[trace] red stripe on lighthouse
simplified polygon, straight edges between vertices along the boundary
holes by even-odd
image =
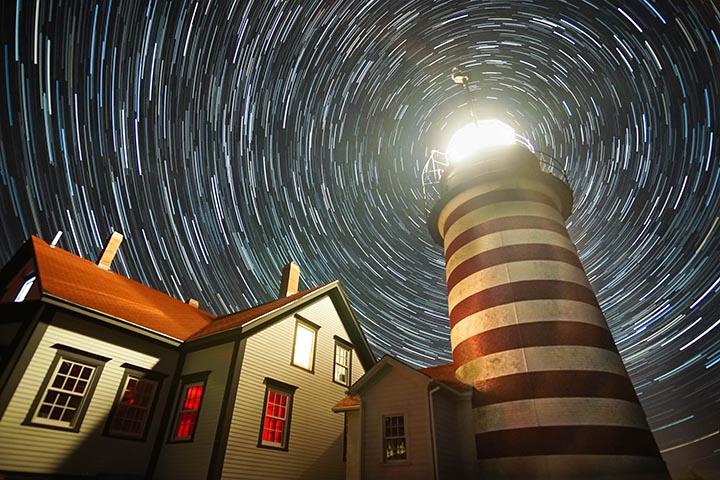
[[[473,211],[486,206],[505,202],[528,201],[544,204],[556,209],[557,205],[550,196],[535,190],[508,189],[506,190],[498,190],[476,196],[466,201],[455,208],[448,216],[443,227],[443,235],[445,235],[454,222],[465,215]]]
[[[617,351],[612,337],[607,330],[593,325],[575,322],[536,322],[515,324],[486,331],[473,336],[460,343],[452,350],[454,364],[460,366],[478,357],[494,353],[527,347],[569,345],[594,347],[612,351]]]
[[[478,459],[540,455],[566,455],[571,454],[659,456],[659,452],[651,432],[647,430],[620,426],[555,426],[522,428],[475,434]]]
[[[510,230],[525,229],[548,230],[562,235],[569,239],[565,226],[557,222],[543,217],[533,216],[510,216],[491,220],[472,227],[460,234],[449,244],[445,250],[445,254],[446,262],[459,249],[474,240],[483,236],[498,232]]]
[[[477,272],[490,267],[511,262],[534,260],[549,261],[557,261],[572,265],[580,269],[584,268],[575,253],[564,248],[553,245],[536,243],[534,244],[524,244],[505,246],[486,251],[471,257],[459,264],[452,272],[447,280],[448,293],[452,290],[458,282]]]
[[[640,404],[631,381],[626,376],[605,372],[595,371],[565,370],[563,371],[542,371],[526,372],[498,377],[476,382],[472,394],[472,404],[473,408],[519,400],[538,398],[584,397],[617,399]]]
[[[459,322],[465,318],[480,311],[499,305],[528,300],[553,300],[558,299],[580,301],[600,308],[592,290],[586,287],[575,283],[558,280],[528,280],[508,283],[482,290],[460,301],[450,312],[451,329]]]

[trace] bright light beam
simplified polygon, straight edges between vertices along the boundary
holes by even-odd
[[[469,157],[484,149],[505,145],[511,145],[516,143],[516,136],[513,128],[498,120],[485,120],[471,123],[462,128],[453,135],[448,145],[446,153],[448,160],[452,163],[460,162]]]

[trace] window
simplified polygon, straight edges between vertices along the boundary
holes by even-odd
[[[407,459],[407,454],[406,441],[404,427],[404,416],[383,416],[383,423],[384,457],[384,462],[389,462]]]
[[[288,446],[289,433],[293,396],[297,387],[267,378],[265,378],[266,390],[261,427],[260,437],[258,446],[272,448],[287,450]]]
[[[56,344],[51,348],[57,348],[58,352],[26,420],[27,424],[79,431],[82,419],[104,364],[110,359],[89,353],[80,351],[74,348]]]
[[[106,433],[110,435],[139,439],[144,438],[147,431],[148,420],[155,402],[156,394],[159,389],[161,374],[125,364],[122,366],[127,369],[112,412],[110,421]]]
[[[342,385],[346,386],[350,385],[351,371],[352,347],[338,337],[335,337],[336,343],[335,342],[333,377],[333,381]]]
[[[293,351],[292,364],[310,371],[314,371],[315,344],[318,326],[306,321],[298,321],[296,324]]]
[[[207,378],[209,372],[185,377],[183,379],[176,415],[171,437],[171,441],[192,441],[196,430],[201,405]]]
[[[30,291],[37,277],[33,275],[33,276],[27,279],[22,286],[15,297],[14,302],[23,302]]]

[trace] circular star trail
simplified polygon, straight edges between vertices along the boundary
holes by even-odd
[[[415,366],[450,361],[443,253],[428,235],[420,171],[433,149],[444,150],[452,133],[470,121],[467,94],[449,78],[453,66],[469,74],[469,87],[478,117],[498,119],[512,126],[542,152],[563,164],[575,194],[574,214],[567,223],[669,466],[680,476],[689,468],[710,478],[720,474],[720,202],[719,181],[720,65],[720,8],[709,0],[435,1],[430,0],[157,2],[121,0],[75,3],[19,0],[0,19],[0,196],[2,261],[6,261],[31,233],[49,240],[62,229],[61,247],[94,260],[110,232],[117,230],[127,236],[113,269],[181,299],[198,298],[205,309],[220,314],[269,301],[276,295],[281,267],[292,258],[301,266],[305,287],[340,279],[376,353],[387,352]]]

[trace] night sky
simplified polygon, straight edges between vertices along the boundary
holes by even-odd
[[[112,269],[180,299],[198,298],[203,308],[219,315],[270,301],[277,295],[281,267],[292,258],[301,266],[303,289],[339,279],[377,355],[387,352],[417,367],[450,361],[443,254],[428,234],[420,173],[432,149],[444,150],[452,132],[469,122],[468,96],[449,76],[454,65],[465,70],[479,118],[499,118],[529,139],[536,149],[563,163],[575,194],[575,208],[567,223],[667,462],[680,479],[690,467],[707,478],[720,478],[720,114],[720,7],[709,0],[614,0],[522,1],[392,0],[332,1],[321,0],[186,2],[18,0],[16,7],[6,2],[0,21],[0,260],[4,264],[32,233],[49,242],[58,230],[65,232],[59,246],[94,261],[113,229],[126,236]]]

